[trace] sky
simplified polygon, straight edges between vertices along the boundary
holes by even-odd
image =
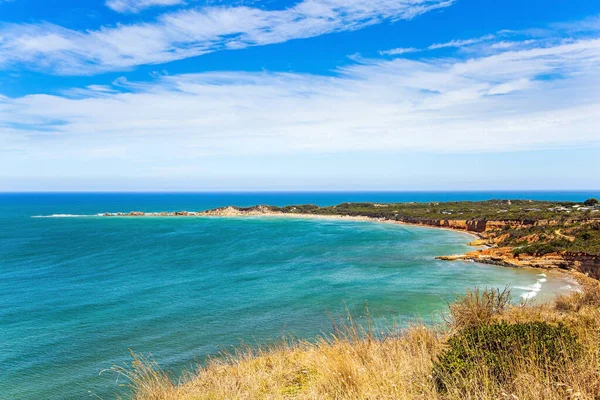
[[[600,190],[600,1],[580,0],[55,0],[0,0],[0,191],[211,191],[350,190]]]

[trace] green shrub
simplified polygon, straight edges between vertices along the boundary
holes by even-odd
[[[513,251],[513,255],[517,256],[522,254],[538,256],[543,256],[551,253],[564,251],[569,249],[572,247],[572,243],[566,239],[560,238],[562,239],[555,239],[548,242],[541,241],[539,242],[524,246],[516,247]]]
[[[591,199],[587,199],[583,204],[586,206],[594,206],[599,204],[599,200],[595,198],[589,198]]]
[[[467,328],[450,338],[448,342],[449,348],[442,353],[434,365],[433,374],[438,390],[445,391],[451,386],[460,386],[460,382],[467,382],[475,380],[492,379],[492,384],[501,385],[515,377],[516,371],[531,370],[536,368],[549,378],[560,378],[560,370],[577,358],[581,350],[576,336],[565,324],[552,325],[545,322],[536,322],[512,324],[503,322]]]

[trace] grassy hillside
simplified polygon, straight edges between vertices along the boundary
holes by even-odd
[[[575,253],[580,252],[595,255],[600,255],[600,220],[588,223],[582,224],[575,223],[554,225],[549,227],[529,227],[517,229],[508,229],[499,232],[508,233],[507,238],[501,241],[500,244],[513,247],[516,254],[523,253],[537,255],[542,255],[554,252],[561,252],[565,251]]]
[[[291,213],[304,213],[334,215],[347,215],[377,217],[391,219],[406,217],[418,219],[484,220],[519,221],[554,220],[562,221],[600,218],[600,208],[594,204],[588,206],[582,203],[519,200],[491,200],[475,202],[468,201],[452,202],[408,203],[344,203],[336,206],[322,207],[311,205],[295,205],[283,207],[269,207],[275,210]]]
[[[554,303],[542,305],[509,305],[507,292],[474,290],[450,305],[445,323],[434,328],[417,325],[402,332],[377,329],[370,325],[360,326],[350,319],[342,326],[335,326],[334,334],[313,342],[287,340],[272,346],[260,348],[248,348],[210,360],[207,365],[175,382],[172,376],[147,359],[137,357],[130,368],[116,370],[127,377],[135,400],[166,399],[458,399],[551,399],[600,399],[600,288],[597,281],[582,277],[585,291],[558,298]]]

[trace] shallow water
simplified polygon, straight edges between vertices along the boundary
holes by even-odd
[[[0,373],[0,397],[8,399],[80,399],[93,393],[108,400],[120,390],[112,374],[99,371],[129,360],[129,349],[152,355],[163,367],[177,371],[242,340],[251,343],[275,340],[285,333],[310,338],[331,328],[331,315],[342,315],[346,310],[363,316],[366,303],[373,318],[395,318],[401,323],[418,318],[434,322],[450,300],[472,286],[502,287],[512,285],[516,296],[534,297],[539,302],[567,289],[568,282],[554,275],[538,276],[541,272],[480,265],[473,263],[435,261],[434,256],[466,252],[469,236],[451,231],[368,222],[314,219],[260,218],[115,218],[90,217],[30,218],[35,215],[70,214],[92,214],[108,211],[200,210],[232,203],[241,205],[302,203],[289,198],[253,198],[251,194],[239,199],[182,195],[13,195],[0,197]]]

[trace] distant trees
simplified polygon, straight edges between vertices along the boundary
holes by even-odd
[[[598,199],[594,198],[589,198],[591,199],[587,199],[583,204],[586,206],[594,206],[599,204],[600,203]]]

